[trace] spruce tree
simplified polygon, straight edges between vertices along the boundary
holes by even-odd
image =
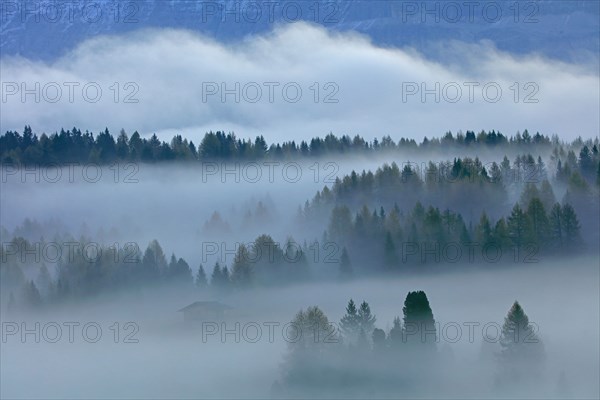
[[[509,217],[508,218],[507,229],[508,227],[508,234],[512,242],[513,246],[520,250],[520,249],[526,245],[527,240],[528,226],[527,215],[523,211],[517,202],[513,208]]]
[[[407,342],[414,344],[418,343],[433,346],[435,345],[437,335],[434,316],[425,292],[421,291],[409,292],[405,300],[403,309],[404,337]]]
[[[517,384],[527,382],[538,376],[544,359],[545,358],[543,345],[536,333],[534,325],[531,324],[528,317],[519,303],[515,301],[505,318],[504,323],[502,327],[500,339],[501,350],[499,356],[499,361],[502,368],[500,377],[505,385]]]
[[[361,304],[357,314],[359,323],[361,330],[363,330],[367,336],[370,336],[373,330],[376,319],[375,315],[372,315],[369,304],[365,300]]]
[[[527,215],[530,222],[531,234],[538,245],[544,245],[548,238],[550,230],[550,225],[546,213],[544,205],[539,198],[536,197],[530,200],[527,210]]]
[[[221,288],[223,285],[222,271],[221,268],[220,263],[217,261],[214,266],[213,271],[211,275],[211,287],[216,288]]]
[[[346,313],[340,321],[340,327],[343,333],[350,341],[354,341],[357,337],[360,326],[358,311],[354,302],[353,299],[350,299],[346,308]]]

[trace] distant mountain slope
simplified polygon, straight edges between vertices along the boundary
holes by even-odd
[[[2,56],[21,55],[31,59],[51,61],[64,54],[84,40],[101,34],[118,34],[142,28],[159,27],[192,29],[224,42],[239,39],[247,35],[266,32],[276,24],[298,20],[311,21],[333,30],[346,31],[352,30],[368,35],[376,44],[388,46],[413,46],[430,55],[435,55],[435,43],[441,40],[455,39],[467,42],[474,42],[484,39],[492,41],[499,49],[519,54],[534,52],[566,61],[597,60],[600,44],[599,13],[599,1],[520,1],[517,8],[514,0],[471,2],[476,4],[470,11],[463,1],[451,2],[384,1],[380,0],[307,0],[303,1],[283,0],[225,0],[203,1],[175,0],[136,0],[116,2],[112,0],[64,0],[18,1],[2,0],[0,12],[0,50]],[[462,18],[456,18],[458,10]]]

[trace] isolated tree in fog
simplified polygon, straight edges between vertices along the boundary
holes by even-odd
[[[528,316],[525,313],[518,301],[515,301],[506,316],[502,328],[500,343],[504,354],[508,354],[512,356],[519,356],[519,352],[523,350],[519,346],[530,343],[539,343],[539,341],[533,327],[530,325]]]
[[[424,344],[435,345],[437,335],[433,313],[426,295],[424,291],[417,291],[413,292],[409,292],[405,300],[403,310],[403,321],[404,325],[403,330],[406,341],[410,343],[420,343]]]
[[[498,377],[498,383],[507,388],[515,388],[517,384],[526,383],[538,377],[544,360],[544,350],[543,345],[535,332],[535,328],[529,321],[528,317],[519,303],[515,301],[505,318],[504,323],[502,327],[500,339],[501,350],[498,359],[500,366],[500,373]]]

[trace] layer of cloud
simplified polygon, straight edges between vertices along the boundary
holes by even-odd
[[[122,36],[100,37],[83,43],[70,54],[50,65],[21,58],[5,57],[0,60],[2,88],[1,131],[20,129],[28,123],[38,132],[50,132],[75,126],[96,131],[106,127],[115,132],[122,128],[130,133],[136,130],[144,134],[158,133],[166,139],[177,132],[197,140],[208,130],[234,131],[243,138],[263,133],[268,140],[306,139],[331,132],[369,137],[388,135],[420,138],[442,135],[445,131],[495,129],[511,135],[525,128],[547,134],[557,134],[566,139],[597,136],[599,129],[599,75],[592,68],[548,60],[534,55],[523,58],[500,52],[490,42],[471,45],[455,42],[444,44],[444,51],[450,55],[446,64],[425,59],[416,49],[389,49],[377,47],[359,35],[331,33],[315,26],[299,23],[282,27],[265,36],[254,36],[233,45],[220,43],[187,31],[171,30],[145,30]],[[232,91],[223,97],[223,87]],[[257,87],[262,91],[257,102]],[[423,88],[430,91],[423,98]],[[303,93],[297,98],[298,87]]]

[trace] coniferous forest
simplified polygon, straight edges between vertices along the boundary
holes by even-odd
[[[12,228],[2,225],[1,280],[5,315],[12,319],[59,315],[81,305],[103,304],[116,296],[134,304],[167,299],[167,303],[181,306],[196,300],[236,305],[232,315],[190,317],[168,329],[194,336],[207,346],[217,331],[224,345],[229,331],[237,342],[254,343],[243,335],[271,313],[236,311],[246,299],[280,290],[296,291],[315,286],[352,288],[351,298],[342,308],[324,310],[315,300],[282,317],[280,371],[265,387],[265,394],[274,397],[315,397],[412,396],[465,393],[459,382],[467,382],[475,375],[480,381],[469,389],[471,394],[510,397],[539,392],[534,388],[554,382],[545,394],[571,393],[565,370],[549,364],[543,328],[528,316],[517,299],[504,300],[505,317],[494,315],[488,322],[457,319],[437,313],[420,286],[407,288],[407,294],[391,292],[394,300],[376,303],[386,311],[383,318],[362,297],[373,291],[359,289],[364,281],[423,282],[484,274],[535,275],[549,273],[571,274],[571,260],[598,259],[600,164],[597,139],[566,142],[527,132],[508,137],[496,132],[446,134],[442,139],[365,141],[361,138],[328,136],[299,143],[267,144],[264,139],[238,140],[234,134],[207,133],[197,146],[177,135],[168,143],[122,132],[115,138],[107,130],[95,136],[75,129],[49,135],[33,133],[28,125],[22,133],[8,132],[1,136],[3,183],[15,186],[32,184],[61,185],[51,178],[68,165],[70,185],[115,185],[119,163],[135,167],[135,185],[141,185],[163,168],[170,180],[174,171],[185,171],[184,185],[190,186],[198,176],[206,177],[206,166],[222,168],[226,174],[210,172],[214,181],[201,179],[214,197],[225,187],[256,183],[232,167],[261,161],[291,163],[309,171],[317,162],[335,165],[335,178],[300,182],[305,198],[294,197],[278,207],[277,194],[289,180],[268,181],[267,190],[276,194],[249,202],[241,210],[207,209],[200,211],[204,218],[188,217],[195,233],[174,246],[170,236],[192,231],[163,229],[155,225],[177,216],[154,217],[135,212],[106,220],[112,225],[75,226],[62,219],[26,217]],[[456,342],[476,346],[477,373],[464,369]],[[111,178],[104,181],[77,176],[91,165]],[[377,159],[372,169],[354,169],[355,162],[365,157]],[[453,295],[437,288],[436,303],[451,300]],[[140,227],[149,231],[152,238],[145,243]],[[336,293],[334,303],[346,301]],[[135,321],[126,326],[141,330]]]
[[[296,211],[287,216],[293,223],[293,228],[282,238],[275,237],[267,230],[232,245],[235,250],[229,260],[219,259],[209,265],[178,257],[169,249],[163,249],[157,237],[145,246],[132,241],[116,246],[100,244],[91,235],[78,237],[71,232],[28,218],[12,232],[3,227],[2,266],[2,285],[16,304],[40,307],[73,298],[94,296],[105,291],[126,290],[131,287],[179,283],[218,293],[325,279],[349,279],[364,276],[409,274],[479,264],[533,264],[549,258],[570,256],[597,250],[600,167],[598,140],[566,143],[537,134],[532,136],[526,131],[511,138],[495,132],[465,135],[448,133],[441,139],[425,140],[418,144],[413,140],[401,139],[397,144],[388,137],[368,143],[362,138],[336,137],[332,135],[296,146],[295,142],[267,145],[260,136],[254,142],[236,139],[234,134],[206,133],[197,149],[192,142],[175,135],[170,145],[155,138],[141,140],[136,131],[131,138],[123,131],[116,139],[106,131],[96,135],[75,129],[38,137],[27,125],[22,134],[10,131],[0,137],[5,180],[27,180],[27,167],[39,163],[47,168],[94,161],[101,163],[130,162],[149,163],[175,161],[201,162],[218,159],[233,163],[247,160],[289,157],[301,160],[305,157],[344,157],[360,153],[388,152],[389,160],[373,171],[353,171],[334,180],[303,202],[299,200]],[[493,149],[498,161],[484,163],[477,157],[466,157],[418,163],[402,162],[402,150],[429,152],[443,145],[459,148]],[[215,210],[204,224],[204,232],[230,231],[228,217]],[[260,201],[254,211],[259,223],[272,221],[268,209]],[[56,264],[43,255],[50,246],[62,255]],[[31,260],[40,264],[33,276],[27,271]],[[517,154],[513,160],[499,151]],[[55,237],[44,237],[49,231]]]
[[[600,2],[560,0],[462,2],[385,0],[243,0],[1,1],[0,6],[0,399],[599,399],[600,391]]]

